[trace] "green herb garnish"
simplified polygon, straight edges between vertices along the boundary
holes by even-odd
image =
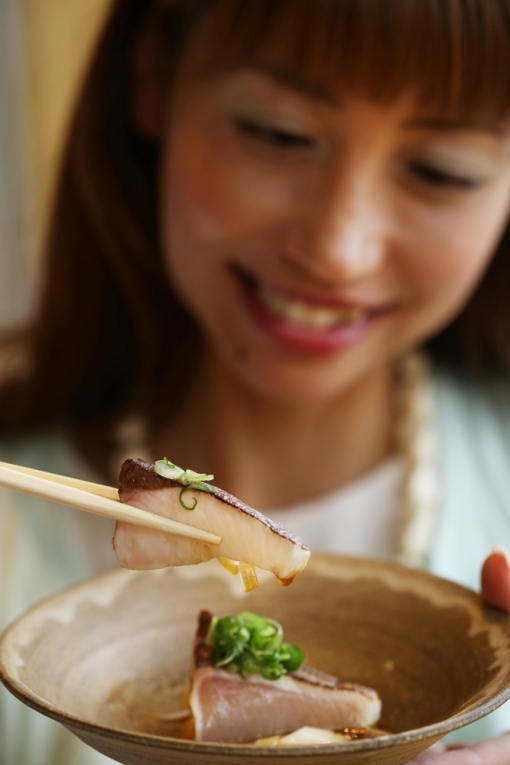
[[[237,616],[221,618],[213,617],[205,642],[212,647],[212,661],[214,665],[245,678],[258,674],[268,680],[276,680],[284,674],[295,671],[300,667],[304,659],[304,653],[299,647],[283,642],[283,630],[279,623],[271,619],[263,618],[249,612],[243,612]]]
[[[171,463],[166,457],[162,460],[158,460],[155,464],[155,472],[162,476],[176,481],[182,484],[184,488],[180,491],[179,501],[183,509],[190,511],[194,510],[197,504],[197,498],[193,499],[194,504],[187,506],[183,499],[183,494],[187,491],[194,489],[202,492],[214,494],[216,490],[212,487],[204,485],[204,481],[214,480],[214,476],[207,474],[201,474],[189,469],[184,470],[178,466]]]

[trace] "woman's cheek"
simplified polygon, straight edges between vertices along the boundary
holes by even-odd
[[[202,240],[215,244],[223,242],[227,244],[242,240],[245,235],[257,235],[272,227],[288,207],[290,194],[289,183],[268,165],[257,163],[247,158],[240,152],[206,139],[188,134],[176,138],[165,162],[163,192],[173,219],[179,218],[193,228],[195,235]]]
[[[413,242],[410,237],[405,250],[411,254],[407,261],[408,276],[414,284],[417,292],[425,296],[441,299],[450,297],[457,301],[464,296],[468,296],[482,275],[496,247],[506,219],[506,210],[494,214],[494,209],[484,205],[475,207],[470,205],[468,210],[448,214],[432,213],[413,228]]]

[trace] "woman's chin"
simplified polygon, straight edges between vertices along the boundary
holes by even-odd
[[[235,354],[233,365],[236,376],[243,385],[258,396],[271,401],[288,404],[316,403],[340,395],[356,382],[357,375],[354,366],[346,363],[333,363],[333,359],[285,360],[281,358],[268,357],[254,351],[253,353],[245,352],[244,357]],[[232,359],[229,364],[232,368]]]

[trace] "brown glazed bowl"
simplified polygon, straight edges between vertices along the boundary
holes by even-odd
[[[486,715],[510,697],[510,623],[506,616],[484,607],[478,594],[429,574],[388,563],[314,554],[308,567],[289,588],[283,588],[271,577],[264,577],[261,588],[245,596],[237,579],[224,572],[216,561],[198,566],[152,572],[115,571],[59,593],[30,610],[5,632],[0,643],[0,675],[7,688],[26,704],[63,724],[90,746],[126,765],[245,765],[259,761],[293,765],[396,765],[407,761],[451,731]],[[392,733],[378,738],[333,745],[259,749],[248,745],[205,744],[177,739],[177,725],[160,720],[160,716],[178,709],[190,664],[190,651],[197,615],[203,607],[221,616],[247,609],[275,618],[284,625],[286,639],[304,647],[307,664],[350,681],[374,687],[383,699],[382,727]]]

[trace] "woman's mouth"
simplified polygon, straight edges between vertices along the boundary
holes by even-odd
[[[289,323],[313,330],[329,330],[335,327],[344,326],[351,326],[361,323],[366,317],[365,312],[359,308],[347,308],[335,309],[313,305],[297,299],[291,298],[268,287],[260,286],[257,292],[257,297],[267,310]]]
[[[258,326],[273,339],[291,349],[302,353],[313,354],[331,353],[347,347],[359,341],[369,330],[380,316],[388,311],[390,307],[378,308],[370,307],[335,300],[328,304],[303,299],[261,283],[242,269],[234,266],[233,271],[242,288],[242,293],[249,310]]]

